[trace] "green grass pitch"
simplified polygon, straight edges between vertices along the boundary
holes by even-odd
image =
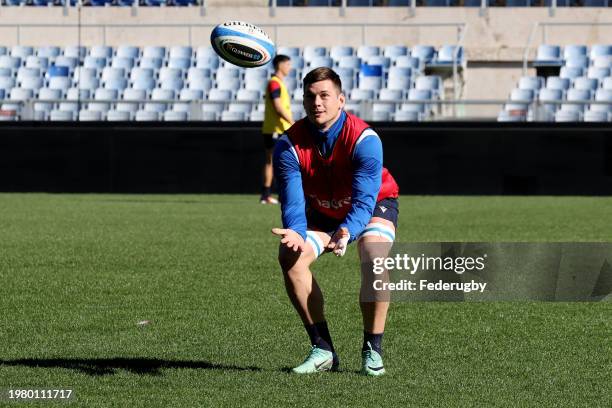
[[[611,303],[410,303],[392,304],[384,341],[387,376],[375,380],[357,375],[360,364],[361,324],[358,302],[359,269],[354,247],[341,259],[325,255],[313,268],[326,296],[327,317],[342,363],[342,371],[306,377],[288,374],[286,368],[301,362],[309,347],[305,333],[287,298],[276,261],[277,239],[268,230],[280,224],[279,207],[259,205],[255,196],[187,195],[82,195],[0,194],[0,388],[73,388],[76,398],[72,406],[104,407],[287,406],[503,407],[543,406],[612,407],[610,383],[612,376]],[[404,197],[400,201],[399,241],[612,241],[612,198],[549,197]],[[14,402],[0,401],[0,406],[17,406]]]

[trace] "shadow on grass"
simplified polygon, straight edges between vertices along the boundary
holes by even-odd
[[[0,365],[33,367],[52,368],[62,368],[75,370],[93,376],[115,375],[118,370],[124,370],[135,374],[156,376],[162,374],[161,369],[194,369],[217,370],[256,371],[261,371],[261,368],[249,366],[245,367],[230,365],[217,364],[205,361],[187,361],[165,360],[145,358],[117,358],[95,359],[73,359],[28,359],[0,360]]]

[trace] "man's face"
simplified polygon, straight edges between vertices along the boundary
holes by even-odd
[[[286,60],[288,61],[284,61],[278,64],[278,70],[283,76],[287,76],[291,70],[292,65],[291,64],[291,60]]]
[[[308,119],[320,129],[326,130],[332,125],[339,115],[345,104],[345,96],[339,91],[331,80],[328,79],[311,84],[305,89],[304,94],[303,106],[307,115]]]

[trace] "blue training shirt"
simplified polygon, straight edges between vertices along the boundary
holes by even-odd
[[[368,135],[356,145],[353,156],[353,163],[354,171],[352,189],[351,208],[345,219],[339,226],[348,228],[352,242],[362,232],[372,216],[381,185],[383,162],[382,144],[377,134],[369,129]],[[273,157],[274,172],[279,189],[283,226],[295,231],[306,239],[307,222],[306,217],[306,201],[304,195],[299,162],[287,135],[283,135],[276,144]],[[329,156],[344,124],[347,114],[343,111],[337,121],[326,131],[321,131],[309,122],[309,127],[321,153],[325,157]]]

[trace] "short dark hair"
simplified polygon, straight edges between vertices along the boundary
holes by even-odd
[[[291,58],[289,56],[281,54],[279,54],[274,57],[272,62],[273,64],[274,69],[277,70],[280,63],[287,61],[289,61]]]
[[[341,80],[337,73],[333,70],[327,67],[319,67],[311,71],[304,77],[303,82],[303,89],[305,90],[310,85],[316,82],[327,80],[331,80],[336,87],[339,93],[343,92],[342,91],[342,85]]]

